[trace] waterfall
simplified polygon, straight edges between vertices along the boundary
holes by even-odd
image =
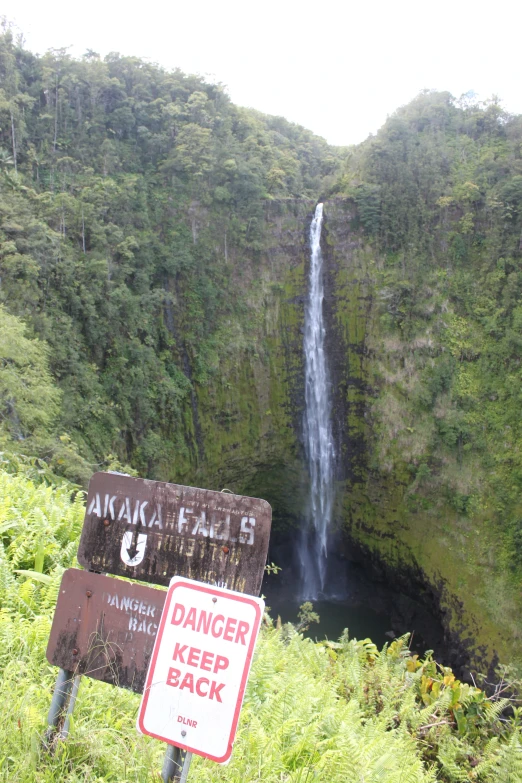
[[[305,398],[304,439],[310,479],[308,518],[302,530],[299,545],[301,572],[301,595],[303,599],[316,599],[320,596],[325,596],[325,584],[328,548],[328,538],[333,509],[334,489],[333,483],[334,459],[329,382],[325,352],[325,326],[323,314],[324,287],[323,282],[323,260],[320,246],[323,215],[323,203],[318,203],[310,229],[310,260],[309,293],[305,316],[304,350],[305,364]]]

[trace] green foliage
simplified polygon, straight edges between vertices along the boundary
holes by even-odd
[[[34,474],[56,482],[58,473],[85,482],[92,472],[91,468],[79,454],[77,447],[66,434],[59,435],[57,431],[59,411],[62,395],[51,374],[49,366],[49,346],[37,338],[28,338],[26,325],[18,317],[9,314],[0,304],[0,448],[4,450],[1,461],[15,473],[21,465],[25,469],[31,464],[34,469]]]
[[[84,486],[94,466],[124,466],[140,475],[222,487],[273,497],[277,525],[288,525],[298,518],[304,480],[297,437],[305,266],[299,250],[307,213],[320,193],[350,195],[357,217],[348,226],[365,245],[366,267],[359,286],[348,275],[344,292],[332,291],[349,309],[345,363],[352,377],[346,388],[349,434],[359,439],[349,471],[363,498],[351,485],[342,503],[353,503],[345,519],[386,558],[405,559],[435,583],[449,582],[448,590],[496,624],[504,617],[503,643],[515,637],[522,606],[517,587],[522,571],[522,460],[520,418],[522,323],[521,219],[522,123],[502,112],[496,102],[455,101],[448,93],[425,93],[391,117],[379,133],[357,148],[336,151],[307,131],[284,120],[233,106],[220,85],[115,54],[74,59],[61,49],[38,58],[14,42],[8,29],[0,39],[0,299],[4,353],[0,370],[1,447],[7,467],[51,482],[56,473]],[[338,238],[345,270],[353,261],[344,223],[340,234],[328,233],[331,251]]]
[[[238,330],[244,345],[233,361],[237,367],[259,338],[258,313],[263,304],[262,293],[252,295],[257,259],[267,240],[264,224],[265,204],[272,199],[315,194],[336,166],[336,157],[323,140],[281,118],[272,118],[233,106],[221,87],[177,71],[169,72],[134,58],[111,54],[103,60],[94,55],[75,60],[59,49],[38,58],[13,41],[9,29],[0,38],[0,302],[29,325],[31,334],[48,343],[50,370],[63,395],[55,426],[70,437],[86,463],[104,464],[108,454],[148,476],[169,477],[196,469],[201,448],[195,404],[199,390],[213,385],[224,361],[232,352]],[[85,464],[55,459],[54,468],[79,481],[85,481]],[[56,394],[45,408],[50,422],[59,399]],[[28,452],[48,459],[44,447]]]
[[[377,235],[380,223],[380,185],[362,183],[357,188],[355,192],[355,200],[362,225],[366,232],[371,235]]]
[[[0,305],[0,425],[14,438],[21,440],[36,431],[49,429],[57,418],[61,394],[53,383],[48,364],[48,346],[40,340],[27,338],[26,329],[21,320],[8,314],[4,307]]]
[[[298,618],[299,622],[296,626],[297,633],[299,633],[308,629],[311,623],[320,623],[320,616],[313,610],[313,603],[306,601],[299,607]]]
[[[494,580],[505,598],[503,638],[509,638],[522,608],[518,588],[522,568],[520,390],[522,386],[520,297],[522,293],[522,247],[520,243],[522,192],[522,131],[519,118],[506,115],[494,100],[479,104],[468,100],[456,101],[447,93],[426,92],[394,114],[377,134],[358,148],[347,161],[339,187],[354,198],[364,231],[371,239],[375,262],[368,272],[372,313],[368,328],[367,383],[373,387],[368,438],[371,465],[390,486],[403,486],[397,494],[413,537],[418,536],[419,566],[437,572],[434,550],[426,549],[425,530],[431,528],[434,541],[447,539],[447,529],[454,529],[456,538],[446,542],[452,566],[444,569],[454,589],[460,579],[465,604],[476,592],[475,580],[484,578],[478,603],[489,605],[493,624],[500,620],[498,597],[493,598]],[[489,547],[494,551],[486,567],[484,552]]]
[[[193,783],[261,780],[267,783],[295,782],[312,779],[334,783],[363,780],[369,783],[452,783],[471,780],[494,783],[522,781],[519,710],[512,721],[503,716],[507,701],[486,696],[482,690],[457,681],[451,670],[434,662],[429,652],[423,659],[409,653],[407,635],[379,651],[370,640],[349,639],[347,631],[339,641],[314,643],[290,627],[275,629],[269,620],[261,633],[243,707],[237,740],[230,765],[224,768],[195,756],[191,770]],[[42,742],[56,669],[45,662],[45,651],[62,570],[74,563],[83,512],[82,493],[71,498],[71,486],[55,489],[34,484],[23,476],[0,473],[0,698],[10,707],[0,726],[0,779],[6,783],[120,781],[143,783],[157,779],[165,746],[135,732],[135,718],[139,696],[84,677],[67,741],[59,744],[53,756],[44,751]]]
[[[53,573],[56,569],[60,574],[64,566],[70,565],[76,549],[84,513],[84,500],[82,492],[76,492],[71,500],[72,487],[64,483],[59,489],[40,483],[36,484],[22,475],[15,476],[0,470],[0,535],[4,557],[4,567],[10,571],[23,570],[32,570],[42,573]],[[5,608],[5,594],[2,598],[2,604]],[[4,582],[8,577],[4,571]]]

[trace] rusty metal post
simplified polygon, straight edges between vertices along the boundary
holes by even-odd
[[[60,669],[58,675],[47,719],[48,727],[45,734],[45,741],[49,742],[52,738],[59,724],[71,692],[74,677],[73,672],[62,669]]]
[[[193,755],[191,754],[186,754],[179,748],[172,745],[168,745],[165,755],[162,771],[162,777],[163,783],[173,783],[173,781],[179,781],[184,769],[184,755]]]
[[[180,779],[180,783],[186,783],[191,762],[192,758],[192,753],[186,752]]]
[[[74,680],[63,726],[58,735],[61,740],[65,740],[69,734],[70,722],[71,716],[73,712],[81,680],[81,675],[77,675]]]

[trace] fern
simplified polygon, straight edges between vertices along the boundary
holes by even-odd
[[[505,702],[490,703],[475,689],[457,684],[449,670],[443,670],[429,657],[419,662],[409,654],[406,636],[379,651],[369,640],[356,641],[344,634],[339,644],[315,643],[289,628],[265,627],[261,633],[245,697],[232,761],[226,769],[196,757],[190,775],[192,783],[363,783],[458,783],[471,780],[480,783],[522,783],[519,732],[500,722]],[[63,569],[74,563],[83,511],[83,496],[77,494],[71,501],[71,488],[36,486],[25,477],[0,474],[0,700],[9,707],[5,721],[0,722],[0,781],[19,783],[44,783],[122,780],[143,783],[157,779],[164,747],[152,739],[135,735],[134,722],[139,696],[84,677],[68,741],[53,758],[41,753],[40,744],[56,671],[45,661],[45,650]],[[456,685],[464,714],[480,715],[467,734],[459,735],[452,708]],[[437,685],[428,690],[426,672]]]
[[[499,747],[496,762],[492,770],[493,774],[491,779],[493,783],[521,783],[522,779],[522,748],[519,731],[514,731],[509,742]]]

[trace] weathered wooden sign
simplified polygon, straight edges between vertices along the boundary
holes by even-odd
[[[90,481],[85,518],[78,555],[79,563],[90,570],[110,573],[167,586],[174,575],[180,575],[254,595],[259,595],[267,556],[271,522],[271,507],[265,500],[108,473],[96,473]]]
[[[63,575],[47,650],[47,658],[49,662],[77,675],[82,674],[118,686],[142,693],[166,595],[165,591],[77,569],[67,569]]]
[[[264,609],[264,602],[260,599],[174,576],[171,582],[161,619],[137,720],[137,730],[190,752],[204,756],[216,762],[224,763],[230,758],[253,653]]]

